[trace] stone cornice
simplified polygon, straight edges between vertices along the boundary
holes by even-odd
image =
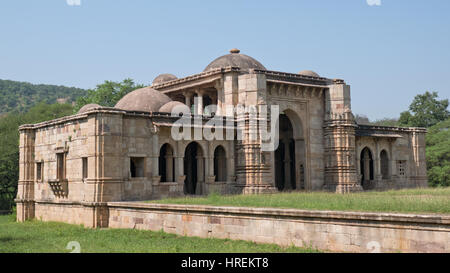
[[[420,133],[427,133],[427,129],[426,128],[406,127],[391,127],[387,126],[367,125],[358,125],[356,129],[358,131],[374,131],[381,132],[379,131],[402,133],[409,133],[413,132]]]
[[[267,208],[231,207],[208,206],[200,205],[157,204],[138,202],[108,202],[109,207],[129,209],[146,210],[165,212],[180,212],[192,214],[197,213],[204,214],[218,213],[226,215],[237,215],[257,217],[274,217],[278,218],[283,217],[291,218],[324,219],[334,219],[338,221],[351,220],[357,220],[367,222],[379,222],[402,223],[418,224],[419,223],[446,226],[447,230],[450,223],[450,216],[437,214],[415,214],[360,212],[342,211],[327,211],[307,210],[289,209]]]
[[[320,77],[316,77],[303,75],[291,73],[275,71],[265,70],[250,70],[250,73],[254,73],[265,74],[267,79],[270,80],[274,80],[288,82],[308,84],[322,86],[326,86],[332,84],[333,84],[333,80],[326,78]]]

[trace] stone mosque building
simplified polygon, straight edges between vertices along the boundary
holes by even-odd
[[[230,53],[214,60],[201,73],[181,78],[168,74],[158,76],[151,86],[136,90],[123,97],[114,108],[88,104],[75,115],[41,123],[20,126],[20,174],[17,200],[17,215],[19,222],[33,217],[65,221],[75,217],[87,219],[81,223],[95,219],[93,226],[101,225],[105,203],[119,201],[139,201],[191,195],[206,195],[212,192],[227,194],[253,194],[283,191],[329,191],[343,193],[366,190],[379,190],[421,187],[427,187],[425,155],[425,129],[370,126],[356,124],[351,108],[350,86],[340,79],[325,78],[312,71],[289,73],[269,70],[256,60],[233,49]],[[179,119],[170,114],[175,107],[183,107],[204,123],[220,113],[212,113],[205,110],[207,105],[216,105],[221,109],[229,105],[279,106],[279,144],[276,151],[268,152],[261,149],[261,139],[190,140],[174,140],[171,135],[172,126]],[[248,116],[240,116],[245,132],[250,125]]]

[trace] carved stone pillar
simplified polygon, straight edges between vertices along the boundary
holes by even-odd
[[[34,193],[34,153],[35,131],[26,129],[24,130],[20,130],[20,140],[19,149],[20,153],[19,162],[19,172],[18,191],[16,200],[17,210],[17,221],[22,222],[31,219],[35,218]]]
[[[354,192],[363,190],[357,178],[356,165],[357,163],[355,159],[356,149],[355,129],[357,126],[355,122],[353,114],[351,113],[350,92],[350,86],[346,85],[342,80],[334,80],[333,84],[329,86],[326,92],[326,113],[324,125],[325,151],[326,160],[325,173],[325,182],[324,189],[340,193]]]
[[[195,97],[196,113],[198,115],[203,115],[204,105],[203,100],[203,96],[204,92],[201,90],[196,90],[195,92],[197,95],[197,97]]]

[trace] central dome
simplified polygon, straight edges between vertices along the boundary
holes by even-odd
[[[205,68],[204,72],[214,69],[219,68],[230,67],[228,66],[238,67],[244,70],[254,69],[261,70],[267,70],[262,64],[253,58],[244,54],[240,54],[240,50],[236,49],[232,49],[229,54],[220,57],[216,59],[212,62]]]

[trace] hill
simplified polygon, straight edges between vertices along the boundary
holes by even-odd
[[[25,112],[40,102],[44,102],[48,104],[59,103],[74,103],[78,97],[83,96],[87,93],[87,90],[71,87],[51,85],[41,84],[37,85],[26,82],[22,82],[7,80],[0,80],[0,117],[5,113],[14,111]]]

